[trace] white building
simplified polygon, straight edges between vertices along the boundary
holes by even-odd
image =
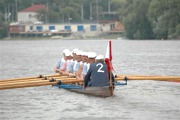
[[[41,10],[47,10],[47,7],[44,5],[34,5],[30,7],[29,7],[18,12],[18,22],[21,23],[34,23],[39,22],[38,15],[39,17],[39,13],[37,13]]]

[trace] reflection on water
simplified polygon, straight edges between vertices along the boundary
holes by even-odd
[[[101,98],[83,95],[75,93],[49,86],[17,89],[0,91],[0,119],[5,120],[13,119],[14,120],[21,120],[28,119],[32,120],[36,119],[41,120],[48,119],[52,120],[73,119],[101,120],[118,119],[129,119],[148,120],[152,119],[161,120],[167,119],[174,120],[180,120],[180,108],[177,106],[180,106],[179,99],[180,101],[180,84],[167,82],[153,81],[130,81],[127,86],[119,87],[116,88],[114,97],[108,98]],[[21,40],[17,41],[0,41],[0,79],[19,77],[33,76],[41,74],[49,74],[53,73],[53,67],[57,59],[62,57],[62,53],[63,49],[67,48],[71,50],[75,48],[78,48],[84,51],[93,51],[99,54],[105,54],[108,40],[92,40],[94,41],[86,40],[44,40]],[[113,63],[116,73],[123,74],[157,75],[171,75],[180,76],[180,41],[134,41],[112,40],[113,54]]]

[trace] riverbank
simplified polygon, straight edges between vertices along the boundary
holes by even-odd
[[[55,36],[50,36],[34,37],[8,37],[1,39],[0,40],[0,41],[13,40],[98,40],[96,39],[101,40],[107,39],[112,40],[112,39],[115,40],[131,40],[126,38],[126,37],[118,35],[104,35],[106,36],[102,36],[86,37],[76,37],[68,36],[70,37]],[[164,41],[173,40],[180,40],[180,38],[176,38],[178,39],[140,39],[143,40],[160,40]]]
[[[105,36],[100,36],[86,37],[76,37],[70,36],[66,37],[60,36],[48,36],[34,37],[8,37],[1,39],[0,40],[95,40],[100,39],[98,40],[105,39],[117,39],[119,40],[126,39],[125,37],[118,35],[103,35]]]

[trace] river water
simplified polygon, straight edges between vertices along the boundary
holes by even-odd
[[[6,90],[0,90],[0,120],[73,120],[108,120],[112,119],[117,120],[180,120],[180,84],[172,82],[146,81],[129,81],[127,86],[120,86],[116,87],[113,97],[107,98],[102,98],[89,96],[75,93],[49,86],[25,88]],[[99,54],[105,54],[108,40],[7,40],[5,41],[0,41],[0,80],[10,78],[34,76],[41,74],[49,74],[53,73],[53,67],[58,58],[61,58],[63,49],[67,48],[71,50],[75,48],[78,48],[84,51],[93,51]],[[113,64],[116,74],[154,75],[163,75],[180,76],[180,41],[157,41],[159,40],[150,41],[146,40],[142,41],[137,40],[133,41],[129,40],[112,40],[113,56]]]

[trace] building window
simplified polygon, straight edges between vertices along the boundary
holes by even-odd
[[[95,25],[91,25],[90,27],[90,31],[96,31],[97,30],[97,26]]]
[[[84,31],[84,26],[80,25],[82,26],[77,26],[77,31]]]
[[[64,29],[68,31],[70,31],[71,30],[71,26],[65,26]]]
[[[115,24],[111,24],[110,27],[111,30],[115,28]]]
[[[33,26],[30,26],[30,30],[33,30]]]
[[[42,31],[43,27],[41,26],[37,26],[36,29],[38,31]]]
[[[55,30],[55,26],[49,26],[49,30]]]

